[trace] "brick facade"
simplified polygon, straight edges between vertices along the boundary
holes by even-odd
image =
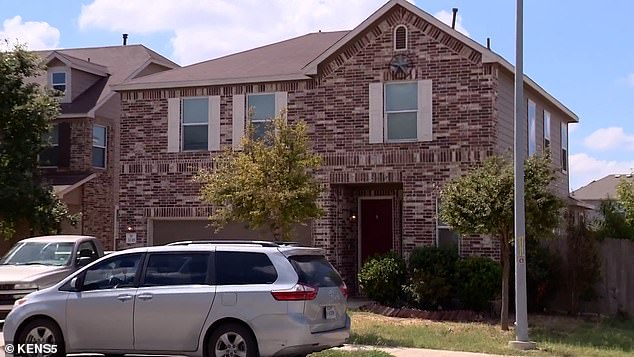
[[[436,206],[439,191],[443,184],[495,152],[499,152],[496,107],[498,85],[497,64],[484,64],[480,53],[400,6],[396,6],[319,66],[318,76],[308,80],[200,87],[123,91],[122,100],[119,234],[121,238],[129,226],[137,233],[137,246],[150,244],[148,233],[149,219],[207,217],[211,210],[197,199],[199,186],[190,180],[200,168],[213,169],[215,152],[167,152],[168,128],[168,98],[220,95],[221,131],[221,150],[230,147],[232,135],[232,95],[237,94],[283,91],[288,92],[288,119],[290,123],[300,120],[307,122],[314,149],[323,157],[323,166],[317,174],[325,189],[320,202],[326,213],[322,219],[312,222],[313,245],[325,248],[331,261],[340,269],[350,287],[355,291],[358,266],[358,228],[349,218],[358,211],[359,197],[387,196],[394,200],[393,250],[406,255],[416,246],[436,244],[437,236]],[[369,84],[374,82],[431,79],[433,98],[433,140],[425,142],[369,144]],[[408,27],[409,50],[398,53],[408,57],[412,65],[408,75],[393,75],[389,64],[394,56],[393,29],[402,23]],[[482,237],[464,237],[459,251],[464,255],[476,254],[498,257],[498,243]],[[132,247],[120,238],[116,248]]]

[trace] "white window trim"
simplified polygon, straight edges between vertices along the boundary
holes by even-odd
[[[386,86],[393,84],[416,84],[419,82],[415,81],[391,81],[389,82],[385,82],[383,86],[383,106],[384,110],[383,115],[383,127],[384,133],[385,143],[409,143],[418,141],[418,133],[415,133],[415,138],[401,139],[390,139],[388,135],[388,114],[409,113],[416,112],[416,118],[417,132],[419,131],[419,112],[421,104],[419,101],[420,94],[418,93],[419,89],[417,84],[417,103],[416,109],[412,110],[388,111],[387,108],[387,103]]]
[[[61,99],[61,103],[67,103],[71,102],[71,72],[68,67],[56,66],[58,67],[50,67],[48,70],[48,84],[50,89],[53,90],[53,73],[65,73],[65,88],[64,95]]]
[[[93,148],[99,148],[104,149],[104,165],[103,167],[99,166],[93,166],[95,165],[91,166],[97,168],[105,169],[107,168],[108,160],[107,150],[108,142],[108,129],[106,126],[102,125],[94,124],[93,126],[93,130],[97,127],[104,128],[104,146],[98,145],[93,142],[92,145]],[[93,133],[93,141],[94,139],[94,131]],[[92,163],[92,158],[91,160],[91,165]]]
[[[409,44],[409,32],[407,26],[403,25],[399,25],[395,27],[393,34],[394,51],[404,51],[408,50]],[[399,28],[404,28],[405,30],[405,47],[400,49],[396,47],[397,45],[397,39],[396,41],[397,36],[397,32]]]
[[[545,110],[543,112],[543,133],[544,141],[543,146],[545,152],[546,146],[546,142],[548,142],[548,147],[552,152],[552,143],[551,134],[552,136],[551,129],[552,129],[551,124],[551,115],[549,111]],[[545,129],[548,127],[548,131]]]
[[[206,132],[209,133],[209,114],[210,104],[208,101],[208,108],[207,119],[205,122],[193,123],[184,123],[184,104],[186,100],[193,99],[204,99],[208,100],[208,97],[195,96],[191,97],[183,97],[180,101],[179,128],[180,134],[179,132],[180,150],[182,152],[201,152],[208,151],[208,148],[195,150],[186,150],[184,147],[185,142],[184,140],[185,126],[207,126]],[[209,146],[209,134],[207,134],[207,146]]]
[[[568,146],[568,130],[567,123],[566,123],[562,121],[560,126],[561,146],[562,151],[561,153],[562,157],[560,159],[560,163],[562,167],[562,172],[567,174],[568,170],[569,161]],[[564,143],[564,129],[565,131],[565,146]],[[564,156],[563,154],[563,150],[565,150],[565,154]],[[565,155],[565,166],[564,163],[564,157]]]
[[[52,144],[48,147],[46,149],[54,148],[55,147],[59,148],[59,123],[56,123],[52,124],[52,127],[57,127],[58,131],[58,139],[56,144]],[[41,168],[58,168],[58,165],[39,165],[40,157],[38,153],[38,167]]]

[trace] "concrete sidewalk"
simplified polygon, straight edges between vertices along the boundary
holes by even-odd
[[[415,348],[393,347],[365,346],[367,345],[343,345],[345,346],[337,349],[350,351],[367,350],[378,350],[383,351],[397,357],[417,357],[421,356],[428,357],[484,357],[499,356],[497,355],[493,355],[480,353],[464,352],[456,351],[436,350]]]

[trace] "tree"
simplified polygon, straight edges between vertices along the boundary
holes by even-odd
[[[29,224],[32,233],[52,233],[59,232],[63,220],[68,219],[74,222],[76,218],[68,213],[66,207],[54,194],[50,187],[43,184],[38,167],[38,154],[49,144],[42,138],[50,129],[50,123],[59,113],[59,105],[54,94],[29,81],[40,73],[39,57],[27,51],[20,45],[15,45],[11,51],[0,51],[0,235],[7,239],[15,233],[17,223],[23,221]]]
[[[617,198],[621,207],[622,207],[625,221],[632,231],[634,228],[634,181],[630,180],[622,179],[617,187]],[[630,240],[634,238],[630,236]]]
[[[468,174],[454,178],[443,187],[441,195],[440,219],[461,234],[481,234],[496,237],[500,242],[502,269],[502,291],[501,326],[503,330],[508,330],[509,281],[510,263],[510,249],[514,234],[514,172],[512,163],[501,156],[492,156]],[[554,180],[550,157],[546,156],[532,156],[525,162],[525,198],[526,232],[527,236],[543,238],[552,235],[560,220],[560,211],[564,203],[550,191],[550,185]]]
[[[210,218],[219,230],[227,222],[243,221],[248,223],[251,229],[268,228],[276,240],[286,240],[290,239],[292,224],[303,223],[308,219],[321,217],[323,211],[316,203],[322,188],[312,174],[320,165],[322,159],[311,151],[306,125],[301,121],[294,125],[287,124],[285,110],[272,120],[263,138],[256,138],[253,126],[249,124],[246,135],[242,138],[242,150],[236,151],[229,149],[216,159],[216,171],[201,170],[195,180],[202,183],[201,194],[203,201],[214,206],[214,213]]]

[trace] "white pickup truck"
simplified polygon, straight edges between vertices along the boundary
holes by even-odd
[[[104,255],[103,247],[98,239],[92,236],[72,235],[51,235],[24,239],[16,243],[0,261],[0,324],[13,306],[15,301],[29,293],[53,285],[80,268]]]

